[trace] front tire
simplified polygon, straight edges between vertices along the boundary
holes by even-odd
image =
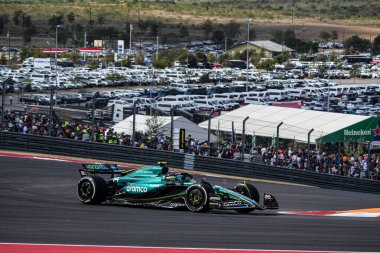
[[[256,187],[251,184],[243,182],[244,183],[239,183],[234,187],[234,191],[238,192],[238,193],[243,195],[252,199],[259,204],[260,198],[259,192]],[[253,208],[248,208],[244,209],[236,209],[235,211],[239,213],[248,213],[253,211],[255,209]]]
[[[187,188],[186,193],[184,198],[185,204],[185,205],[190,211],[195,212],[205,212],[209,210],[209,195],[210,191],[207,186],[198,184],[194,184]]]
[[[81,202],[85,204],[99,204],[106,200],[107,194],[107,186],[105,181],[102,177],[98,176],[86,176],[81,178],[78,184],[78,197]]]

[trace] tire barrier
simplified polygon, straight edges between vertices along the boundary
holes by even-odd
[[[144,164],[153,164],[159,161],[167,161],[172,167],[181,168],[192,170],[244,177],[253,177],[262,179],[277,180],[288,182],[304,184],[325,188],[363,192],[380,194],[380,181],[360,179],[353,178],[307,171],[296,170],[248,162],[192,155],[180,153],[116,145],[56,138],[7,132],[0,132],[0,147],[1,149],[50,154],[107,160],[111,161]]]

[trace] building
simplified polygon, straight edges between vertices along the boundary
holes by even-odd
[[[248,49],[250,50],[254,50],[258,53],[262,52],[263,51],[265,59],[266,58],[272,58],[282,53],[283,52],[293,52],[294,50],[289,48],[284,45],[281,45],[276,43],[269,40],[261,40],[259,41],[249,41],[248,45]],[[232,55],[238,52],[242,52],[247,49],[247,43],[243,43],[228,50],[227,53],[232,54]]]

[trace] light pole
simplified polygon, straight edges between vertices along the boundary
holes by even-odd
[[[7,33],[8,43],[8,66],[10,66],[10,61],[11,59],[10,56],[11,58],[10,53],[10,34],[9,29]]]
[[[85,30],[84,37],[84,53],[83,51],[84,59],[84,64],[86,61],[86,50],[85,52],[87,45],[87,33]]]
[[[56,44],[55,47],[56,45],[55,56],[55,102],[55,106],[57,106],[57,101],[58,85],[58,78],[57,63],[57,59],[58,43],[58,28],[60,28],[60,25],[56,25],[56,36],[55,40]]]
[[[156,61],[158,61],[159,53],[159,36],[157,36],[156,47]]]
[[[131,50],[132,36],[133,25],[131,23],[130,26],[130,34],[129,49],[129,55],[131,58]]]
[[[247,25],[247,43],[246,48],[247,52],[246,59],[246,66],[247,64],[246,69],[246,92],[248,92],[248,87],[249,81],[248,77],[249,65],[249,50],[248,52],[249,46],[249,33],[250,23],[254,20],[250,19],[246,19]]]
[[[329,59],[328,65],[329,63],[328,70],[328,74],[327,72],[328,78],[328,92],[327,107],[327,112],[330,112],[330,79],[331,69],[330,56],[330,52],[329,54],[328,61]]]

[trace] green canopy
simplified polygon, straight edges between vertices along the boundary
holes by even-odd
[[[339,142],[344,141],[342,142],[358,141],[356,142],[365,141],[373,141],[374,137],[374,130],[378,123],[378,118],[372,117],[367,119],[347,127],[326,135],[316,140],[317,142],[321,142],[325,143],[330,142]]]

